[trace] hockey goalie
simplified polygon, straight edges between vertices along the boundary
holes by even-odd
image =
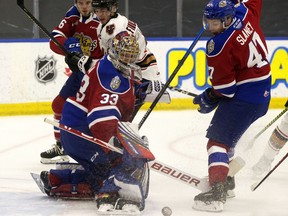
[[[139,46],[135,37],[127,32],[120,32],[110,41],[108,53],[91,68],[89,68],[89,57],[76,54],[66,57],[66,61],[70,67],[79,67],[79,73],[85,72],[81,87],[78,92],[76,98],[68,98],[64,107],[60,123],[110,144],[122,150],[123,154],[105,148],[61,129],[61,142],[67,154],[77,162],[77,164],[62,164],[55,169],[49,171],[42,171],[39,178],[46,194],[53,197],[73,198],[96,198],[97,215],[139,215],[145,206],[145,200],[148,194],[149,172],[147,162],[155,158],[150,151],[145,140],[140,137],[129,124],[124,122],[128,122],[133,112],[135,99],[137,92],[134,87],[135,77],[133,73],[139,69],[135,62],[138,58],[139,52]]]

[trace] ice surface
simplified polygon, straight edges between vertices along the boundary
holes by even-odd
[[[39,173],[43,170],[49,170],[54,165],[44,165],[40,163],[40,152],[49,149],[54,142],[52,127],[44,122],[44,117],[53,118],[48,115],[38,115],[34,116],[24,116],[0,117],[1,142],[0,147],[0,215],[49,215],[54,216],[67,215],[72,216],[84,215],[88,216],[95,215],[95,205],[93,201],[68,201],[50,198],[40,192],[30,175],[30,171]],[[192,209],[193,197],[201,192],[187,185],[151,171],[150,191],[143,214],[149,216],[161,216],[161,209],[165,206],[169,206],[173,212],[172,216],[186,216],[191,215],[204,216],[208,215],[251,216],[288,216],[287,198],[288,186],[287,182],[288,176],[288,161],[284,161],[268,179],[255,191],[251,193],[250,186],[258,180],[252,177],[250,169],[260,156],[274,127],[278,124],[279,120],[257,139],[254,146],[250,152],[244,154],[243,151],[249,141],[273,119],[282,111],[276,109],[269,111],[267,115],[253,124],[240,141],[236,153],[240,154],[245,157],[247,165],[236,175],[236,197],[227,201],[222,213],[199,212]],[[158,160],[199,177],[207,176],[207,160],[205,131],[213,114],[200,114],[196,111],[189,111],[153,111],[143,125],[140,131],[141,135],[146,135],[149,140],[151,149]],[[275,160],[273,166],[287,153],[288,146],[285,146]],[[146,111],[141,111],[134,122],[139,122]]]

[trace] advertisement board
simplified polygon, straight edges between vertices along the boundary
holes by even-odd
[[[1,94],[0,101],[0,115],[23,113],[42,113],[51,112],[51,102],[58,93],[71,72],[64,60],[64,56],[59,55],[54,53],[50,50],[48,40],[36,41],[18,42],[0,42],[0,53],[1,71],[0,90]],[[205,50],[206,40],[200,40],[177,73],[171,84],[172,87],[176,87],[182,90],[198,94],[210,86],[207,69],[205,54]],[[272,96],[271,107],[280,108],[286,101],[288,90],[288,40],[284,39],[267,39],[272,76]],[[161,81],[165,83],[180,61],[193,41],[193,39],[170,40],[164,39],[148,40],[148,47],[156,56],[161,76]],[[192,98],[185,94],[169,90],[172,99],[172,103],[164,106],[165,109],[187,109],[194,108],[192,102]]]

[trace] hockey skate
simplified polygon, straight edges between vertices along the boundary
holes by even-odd
[[[60,142],[58,142],[52,146],[52,148],[46,151],[41,153],[40,155],[41,159],[40,162],[44,164],[53,164],[61,162],[69,162],[69,158],[68,156],[64,154],[64,151],[62,147]]]
[[[135,202],[123,199],[122,199],[116,194],[109,194],[105,193],[103,194],[97,195],[96,200],[95,198],[96,202],[97,210],[96,215],[103,216],[140,216],[141,214],[140,210],[139,209],[139,204]]]
[[[222,183],[220,182],[213,185],[211,190],[207,192],[198,194],[196,197],[195,195],[193,209],[201,211],[217,212],[221,212],[223,210],[226,199],[227,192],[226,183]]]
[[[268,172],[271,168],[271,163],[272,165],[273,160],[269,159],[265,156],[263,155],[259,160],[252,168],[252,170],[255,176],[261,176],[264,172]]]
[[[233,175],[233,177],[229,176],[227,176],[226,188],[227,190],[226,198],[231,198],[235,197],[235,191],[234,193],[235,185],[235,179]]]

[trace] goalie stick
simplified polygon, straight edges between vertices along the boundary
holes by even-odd
[[[196,37],[192,44],[190,46],[183,57],[180,61],[177,66],[174,70],[170,77],[169,77],[167,81],[164,85],[161,90],[156,97],[141,120],[138,125],[139,130],[140,129],[158,102],[171,82],[178,72],[185,61],[192,51],[192,50],[195,46],[199,40],[205,29],[204,26],[199,32]]]
[[[70,54],[68,52],[63,45],[58,42],[53,36],[33,15],[25,6],[24,4],[24,0],[17,0],[17,4],[31,20],[46,34],[66,55]]]
[[[210,189],[209,183],[207,178],[200,178],[183,171],[171,166],[157,160],[153,160],[148,162],[150,169],[156,172],[165,176],[183,183],[193,187],[204,192]],[[118,153],[123,154],[123,150],[101,140],[90,136],[72,128],[64,125],[55,121],[50,120],[46,118],[43,121],[54,126],[60,129],[68,132],[96,144],[109,149]],[[233,176],[246,164],[241,158],[237,157],[229,164],[231,171],[229,175]],[[133,130],[129,127],[122,130],[122,134],[126,130]],[[136,139],[132,133],[132,136],[129,135],[132,141]],[[123,124],[120,123],[120,127],[124,127]]]

